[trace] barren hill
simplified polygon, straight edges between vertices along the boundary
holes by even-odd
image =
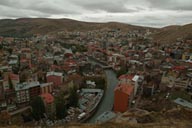
[[[192,24],[186,24],[188,25],[180,26],[169,26],[161,29],[156,33],[153,35],[151,36],[154,38],[154,42],[155,41],[163,43],[172,43],[176,41],[178,39],[192,39]]]
[[[127,31],[130,30],[144,30],[148,28],[146,27],[147,28],[143,27],[135,26],[126,24],[114,22],[104,23],[100,23],[84,22],[68,19],[55,19],[37,18],[23,18],[14,20],[8,19],[0,20],[0,35],[5,36],[18,36],[22,35],[23,36],[29,36],[35,34],[47,34],[51,32],[66,31],[88,31],[107,28],[116,29],[120,28],[119,29]],[[153,29],[151,28],[149,28],[149,29]]]
[[[126,32],[130,30],[140,30],[140,31],[148,29],[157,31],[153,34],[151,36],[154,40],[154,42],[169,43],[175,42],[178,38],[191,38],[192,36],[192,24],[184,25],[185,26],[180,26],[174,25],[176,26],[170,26],[159,29],[155,28],[136,26],[122,23],[114,22],[102,23],[86,22],[78,21],[70,19],[57,19],[37,18],[22,18],[14,20],[10,19],[6,19],[0,20],[0,36],[8,36],[23,37],[30,36],[36,34],[43,34],[41,35],[52,33],[63,31],[88,31],[104,29],[121,29],[121,30]]]

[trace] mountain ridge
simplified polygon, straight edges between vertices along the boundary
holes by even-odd
[[[42,35],[59,32],[62,31],[81,31],[85,32],[86,31],[99,30],[108,28],[113,29],[120,29],[123,31],[127,32],[130,30],[144,30],[149,29],[153,31],[155,32],[149,36],[153,37],[152,38],[154,42],[168,43],[172,43],[176,41],[180,38],[181,39],[191,39],[192,35],[192,24],[187,24],[182,26],[178,25],[174,25],[168,26],[161,28],[156,28],[140,26],[117,22],[91,22],[79,21],[71,19],[64,18],[60,19],[40,18],[20,18],[18,19],[1,19],[0,22],[0,36],[16,36],[26,37],[38,34]]]

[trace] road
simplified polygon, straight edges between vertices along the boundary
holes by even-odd
[[[118,82],[118,80],[116,76],[116,75],[113,70],[105,70],[105,71],[107,78],[107,86],[105,94],[103,98],[103,99],[99,105],[98,109],[97,110],[93,116],[88,120],[88,123],[95,123],[97,117],[103,113],[107,111],[111,111],[113,106],[114,100],[114,90]],[[92,60],[91,61],[93,63],[97,63]]]
[[[22,108],[10,113],[11,116],[15,115],[19,113],[21,113],[27,110],[28,109],[33,109],[29,106]]]

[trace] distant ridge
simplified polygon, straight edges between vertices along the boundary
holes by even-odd
[[[54,33],[62,31],[84,31],[84,32],[88,31],[106,29],[120,29],[123,31],[127,32],[130,30],[140,30],[140,31],[148,29],[156,31],[155,33],[150,36],[152,37],[154,42],[167,43],[171,43],[175,42],[178,38],[188,39],[192,39],[192,24],[188,24],[183,26],[175,25],[159,28],[144,27],[115,22],[102,23],[90,22],[76,21],[78,20],[69,19],[63,18],[65,19],[59,19],[39,18],[21,18],[19,19],[4,19],[0,20],[0,36],[6,36],[25,37],[30,36],[36,34],[44,35],[47,34]]]
[[[173,26],[169,26],[159,29],[160,30],[156,32],[158,33],[156,33],[151,36],[155,39],[153,40],[159,42],[164,43],[173,43],[177,41],[177,39],[182,39],[180,40],[185,39],[183,40],[188,39],[192,39],[192,24],[186,24],[188,25],[180,26],[177,25]]]
[[[113,22],[104,23],[86,22],[78,21],[70,19],[58,19],[38,18],[21,18],[19,19],[12,20],[10,19],[6,19],[0,20],[0,35],[5,36],[13,36],[13,35],[17,36],[21,35],[23,36],[27,36],[35,34],[47,34],[55,32],[64,31],[88,31],[102,29],[108,28],[113,29],[121,29],[122,31],[135,30],[142,30],[151,29],[156,30],[153,28],[147,27],[143,27],[131,25],[123,23]]]

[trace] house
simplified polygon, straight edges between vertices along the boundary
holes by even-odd
[[[12,71],[12,68],[9,66],[0,66],[0,72],[5,72]]]
[[[15,86],[16,96],[18,105],[19,104],[28,103],[32,98],[37,96],[40,95],[40,83],[38,82],[32,82],[28,83],[27,82],[23,83],[20,83]]]
[[[10,111],[12,107],[16,107],[16,94],[14,90],[7,90],[4,92],[5,100],[7,102],[5,102],[7,106],[6,106],[8,110],[9,111]]]
[[[7,105],[5,99],[5,97],[3,85],[3,80],[0,80],[0,109],[5,108]]]
[[[142,81],[142,77],[138,75],[124,74],[125,75],[121,75],[119,78],[119,83],[122,84],[128,84],[134,86],[134,95],[135,97],[138,91],[139,87],[141,87],[140,84]]]
[[[130,74],[125,74],[121,75],[118,79],[119,79],[119,83],[122,84],[132,84],[133,83],[132,78],[133,80],[134,75]]]
[[[154,56],[149,52],[148,51],[145,55],[145,58],[152,58]]]
[[[52,93],[53,91],[53,83],[52,82],[50,83],[44,83],[40,85],[41,90],[40,88],[41,92],[40,90],[41,94]]]
[[[82,79],[81,75],[77,74],[71,74],[70,76],[69,74],[67,80],[69,81],[73,81],[74,85],[78,88],[80,88],[83,82],[83,77]]]
[[[73,53],[71,49],[65,49],[65,51],[64,55],[66,58],[70,58],[73,57]]]
[[[24,68],[28,67],[31,68],[32,67],[31,62],[31,60],[29,59],[21,59],[20,62],[20,67]]]
[[[120,84],[115,88],[114,93],[114,111],[117,112],[124,112],[128,110],[131,106],[131,103],[133,99],[134,90],[134,86],[126,84]]]
[[[152,96],[154,93],[155,86],[153,82],[147,82],[149,83],[144,83],[143,86],[143,95],[146,96]]]
[[[40,95],[42,98],[44,102],[46,113],[48,116],[53,116],[55,112],[54,98],[50,93],[45,93]]]
[[[18,82],[19,84],[20,80],[19,75],[11,73],[10,72],[9,76],[12,81],[14,87]]]
[[[31,49],[29,48],[22,48],[21,51],[21,56],[20,54],[21,59],[31,59],[32,55],[31,57]]]
[[[57,87],[61,85],[62,83],[63,85],[63,74],[59,72],[47,72],[46,77],[48,83],[52,82],[54,87]]]
[[[10,86],[14,87],[13,88],[17,85],[16,84],[20,82],[20,80],[19,75],[11,73],[4,73],[3,85],[3,89],[6,90],[8,90],[12,88]],[[11,84],[13,85],[10,85]]]
[[[183,54],[182,55],[182,60],[186,61],[187,60],[192,60],[192,53],[185,53]]]
[[[13,54],[9,56],[9,63],[8,61],[9,66],[16,67],[18,66],[18,56]]]

